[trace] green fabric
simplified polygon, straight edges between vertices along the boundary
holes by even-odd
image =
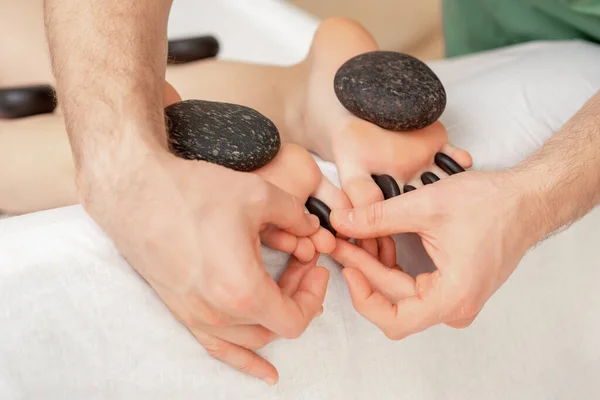
[[[446,55],[450,57],[536,40],[557,40],[582,39],[600,43],[600,0],[443,0],[444,31],[446,42]]]

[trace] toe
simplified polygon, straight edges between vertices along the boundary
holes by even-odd
[[[471,167],[473,162],[470,153],[462,149],[457,148],[449,144],[447,144],[443,147],[442,152],[447,155],[453,159],[461,166],[466,169]]]

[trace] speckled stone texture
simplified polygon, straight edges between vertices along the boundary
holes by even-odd
[[[428,66],[416,58],[398,52],[382,51],[375,51],[356,56],[343,64],[337,72],[334,79],[334,90],[341,104],[356,116],[389,130],[402,131],[410,131],[424,128],[430,125],[440,117],[446,107],[446,92],[440,80]]]
[[[233,104],[195,100],[187,100],[168,106],[165,111],[170,150],[176,155],[183,158],[193,160],[202,160],[218,164],[235,170],[248,172],[256,170],[268,164],[277,154],[281,146],[281,142],[278,130],[271,120],[251,108]]]

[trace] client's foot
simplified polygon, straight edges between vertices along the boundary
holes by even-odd
[[[354,206],[369,204],[383,199],[383,195],[371,175],[387,174],[394,178],[401,188],[422,171],[433,169],[439,172],[433,165],[435,153],[443,152],[452,157],[463,168],[471,167],[471,156],[465,151],[449,146],[445,128],[438,122],[422,130],[410,132],[396,132],[383,129],[353,115],[342,106],[334,91],[334,77],[340,66],[358,54],[378,50],[377,44],[370,34],[356,22],[340,17],[323,22],[316,33],[307,60],[295,67],[305,78],[297,89],[300,94],[298,107],[303,111],[298,121],[287,126],[298,126],[291,134],[295,141],[327,160],[335,162],[338,168],[341,184]]]

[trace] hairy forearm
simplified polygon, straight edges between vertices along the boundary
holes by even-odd
[[[533,223],[539,240],[581,218],[600,202],[600,93],[598,91],[570,121],[535,153],[513,169],[530,201],[528,213],[536,219]]]
[[[58,99],[62,106],[73,153],[78,170],[95,166],[103,156],[106,160],[109,154],[122,146],[124,141],[138,140],[158,143],[165,138],[158,134],[165,131],[162,113],[162,98],[167,46],[166,28],[172,0],[45,0],[45,22],[53,68],[57,83]]]

